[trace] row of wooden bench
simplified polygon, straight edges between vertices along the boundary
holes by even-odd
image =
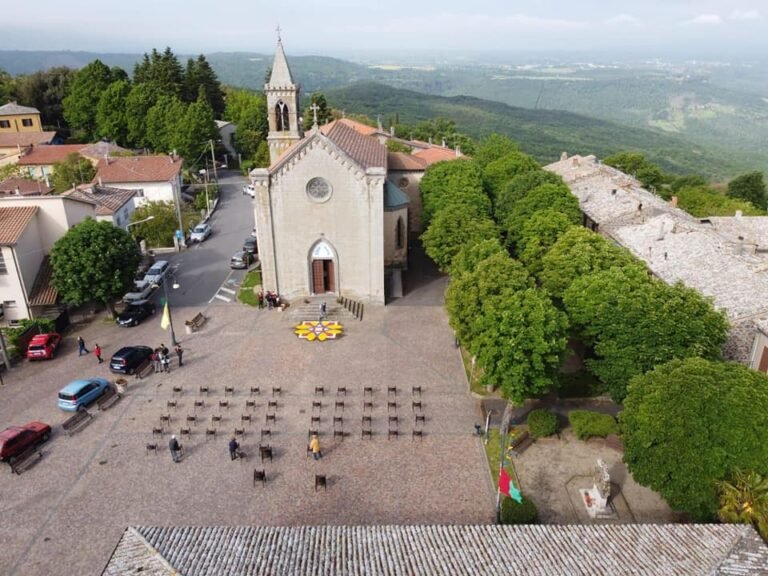
[[[324,396],[327,391],[330,395],[331,390],[323,386],[315,386],[314,393],[316,395]],[[345,386],[340,386],[336,388],[336,396],[347,396],[349,389]],[[200,394],[205,394],[206,396],[214,390],[211,386],[201,385],[198,389]],[[224,395],[235,395],[238,391],[236,387],[232,386],[224,386]],[[260,386],[250,386],[249,393],[250,396],[261,395],[262,390]],[[396,386],[387,386],[387,395],[397,395],[402,391]],[[176,385],[171,389],[175,395],[182,395],[184,392],[184,387],[180,385]],[[272,397],[282,395],[282,387],[273,386],[271,389]],[[373,386],[365,386],[363,390],[364,396],[374,394],[375,390]],[[422,386],[412,386],[412,395],[422,396]]]

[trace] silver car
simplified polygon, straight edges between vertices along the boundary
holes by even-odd
[[[207,223],[197,224],[190,234],[190,242],[203,242],[211,235],[212,231],[211,225]]]

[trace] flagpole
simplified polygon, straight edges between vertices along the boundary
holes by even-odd
[[[500,511],[501,489],[501,474],[503,466],[503,457],[501,463],[500,461],[498,480],[497,496],[496,505],[496,523],[499,524],[500,522]]]

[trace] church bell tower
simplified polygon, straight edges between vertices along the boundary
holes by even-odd
[[[296,142],[302,139],[303,133],[300,123],[299,104],[299,98],[300,86],[294,83],[292,77],[283,48],[281,39],[278,33],[278,41],[270,78],[264,89],[267,103],[269,127],[268,143],[270,152],[270,163],[274,164],[284,151]]]

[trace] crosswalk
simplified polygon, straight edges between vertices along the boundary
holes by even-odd
[[[218,299],[227,302],[231,302],[235,299],[236,295],[236,291],[222,286],[220,287],[218,292],[214,295],[213,299]]]

